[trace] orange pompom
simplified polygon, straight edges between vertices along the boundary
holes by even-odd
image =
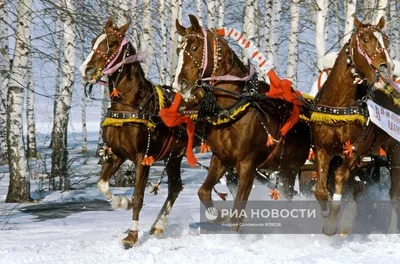
[[[315,160],[315,154],[312,148],[310,148],[309,153],[308,160]]]
[[[270,146],[274,145],[274,140],[272,136],[270,135],[272,134],[268,134],[268,136],[266,146],[270,147]]]
[[[347,155],[349,156],[347,157],[353,157],[353,151],[355,150],[355,146],[350,143],[350,140],[348,140],[343,146],[343,153]]]
[[[210,146],[205,142],[204,141],[201,145],[200,149],[200,153],[208,153],[206,152],[210,151]]]
[[[113,90],[109,95],[111,98],[115,97],[119,97],[120,96],[120,92],[115,88]]]
[[[154,160],[153,156],[148,156],[146,154],[141,163],[141,165],[146,166],[152,166],[152,165],[154,161]]]
[[[283,198],[283,197],[279,192],[276,187],[274,190],[268,190],[270,194],[268,195],[272,198],[270,199],[277,200],[279,199],[277,198]]]

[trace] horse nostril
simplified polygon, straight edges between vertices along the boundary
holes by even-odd
[[[384,64],[380,64],[378,68],[380,72],[386,72],[384,73],[388,72],[389,67],[388,66],[386,63],[382,63]]]
[[[186,80],[182,80],[180,84],[181,88],[184,89],[187,87],[187,81]]]

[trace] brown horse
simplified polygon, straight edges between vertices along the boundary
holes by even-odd
[[[207,178],[198,192],[199,197],[206,207],[211,206],[211,188],[216,184],[226,168],[236,168],[239,178],[239,185],[234,209],[241,209],[243,205],[240,201],[247,201],[252,187],[257,168],[268,168],[280,171],[280,177],[283,182],[283,195],[289,198],[293,196],[293,188],[296,174],[307,158],[310,144],[310,134],[309,127],[302,123],[296,124],[283,138],[279,131],[291,113],[294,105],[278,99],[252,100],[242,96],[262,91],[266,92],[269,88],[268,84],[253,79],[248,81],[249,71],[232,50],[224,39],[211,31],[203,29],[195,16],[189,15],[191,27],[185,28],[176,21],[177,31],[184,38],[178,47],[179,59],[177,72],[173,87],[188,101],[200,101],[201,106],[205,106],[205,117],[214,121],[207,124],[206,129],[207,140],[213,154]],[[216,80],[211,86],[206,82],[200,82],[203,77],[230,75],[241,79],[235,81],[223,80]],[[238,225],[232,228],[238,231]],[[242,219],[233,219],[234,222]],[[242,107],[248,104],[248,108]]]
[[[382,31],[385,22],[382,17],[377,25],[362,24],[355,17],[354,22],[356,30],[349,41],[341,51],[327,80],[315,98],[313,112],[311,117],[312,123],[312,132],[315,149],[317,180],[315,195],[321,206],[324,216],[328,216],[324,225],[323,232],[331,236],[337,232],[338,216],[343,187],[349,178],[350,172],[360,161],[361,156],[371,152],[379,146],[383,146],[387,153],[392,163],[398,165],[400,161],[397,149],[398,142],[372,124],[368,124],[368,112],[365,100],[372,96],[374,87],[382,87],[383,78],[390,78],[393,64],[386,50],[388,43],[387,37]],[[332,201],[328,203],[327,176],[330,162],[334,156],[341,156],[343,161],[336,171],[334,176],[335,186]],[[397,167],[393,166],[391,170],[391,186],[390,195],[391,199],[397,201],[400,194],[400,175]],[[341,225],[339,231],[339,235],[348,235],[351,231],[351,219],[347,224]],[[361,82],[365,83],[366,90],[362,88]],[[329,217],[328,214],[328,204],[329,204]],[[355,217],[354,212],[351,218]],[[387,106],[387,101],[383,104]]]
[[[187,142],[187,134],[179,127],[172,129],[165,126],[157,116],[160,109],[170,105],[169,97],[172,96],[166,90],[156,86],[146,79],[139,61],[143,59],[142,54],[136,52],[134,48],[126,38],[124,33],[129,29],[129,24],[119,27],[115,26],[110,18],[99,36],[92,41],[92,50],[80,69],[83,78],[91,83],[97,83],[103,76],[107,76],[111,99],[111,106],[108,110],[107,117],[103,123],[103,137],[108,147],[105,151],[108,158],[103,168],[101,176],[98,182],[98,187],[112,205],[113,208],[120,208],[128,210],[132,207],[133,211],[132,226],[128,234],[122,241],[126,248],[131,247],[138,242],[138,226],[139,214],[143,204],[144,193],[148,179],[150,166],[153,160],[166,160],[166,172],[168,176],[168,196],[151,229],[150,234],[162,233],[166,225],[166,218],[170,211],[182,188],[180,171],[182,159]],[[131,203],[126,197],[112,196],[109,186],[109,180],[116,172],[122,163],[128,159],[136,164],[136,176],[135,187]]]

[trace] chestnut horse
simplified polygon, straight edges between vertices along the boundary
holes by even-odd
[[[108,110],[107,117],[103,123],[103,137],[108,147],[105,154],[109,156],[104,166],[97,186],[114,208],[120,208],[128,210],[132,207],[133,211],[132,226],[128,234],[122,241],[126,248],[131,247],[138,242],[138,226],[139,214],[143,204],[144,194],[148,179],[150,166],[153,160],[166,160],[166,172],[168,176],[168,196],[151,229],[150,234],[162,233],[166,225],[166,218],[170,211],[182,188],[180,171],[182,159],[187,142],[187,134],[179,127],[171,129],[165,126],[157,116],[160,109],[170,105],[168,98],[171,94],[147,80],[139,61],[143,60],[143,54],[137,53],[132,45],[125,36],[130,24],[119,27],[115,26],[110,18],[99,36],[92,41],[92,50],[80,68],[83,79],[93,84],[98,82],[102,76],[107,76],[111,99],[111,106]],[[135,187],[131,203],[126,197],[112,196],[109,186],[109,180],[116,172],[122,163],[127,159],[134,161],[136,168],[136,176]]]
[[[315,150],[317,181],[315,195],[321,206],[324,217],[328,216],[324,224],[323,233],[333,236],[337,231],[339,213],[343,187],[349,178],[350,172],[357,164],[362,156],[382,145],[392,163],[391,174],[391,183],[390,198],[394,201],[398,200],[400,193],[400,180],[399,167],[400,157],[397,148],[398,142],[390,137],[374,125],[369,123],[366,101],[372,97],[375,87],[382,87],[383,79],[391,78],[393,64],[387,51],[388,43],[387,37],[382,31],[385,22],[382,17],[377,25],[363,24],[355,17],[354,24],[356,29],[349,41],[341,51],[328,78],[315,98],[311,117],[312,127],[312,133]],[[334,176],[335,186],[332,201],[328,202],[327,176],[330,162],[334,156],[341,156],[343,161],[336,171]],[[351,233],[351,219],[348,223],[340,224],[339,235],[343,236]],[[387,108],[387,100],[380,99]],[[380,92],[376,91],[375,94],[381,98]],[[359,89],[364,86],[366,90]],[[365,85],[360,85],[363,81]]]
[[[239,185],[234,209],[241,209],[244,203],[239,201],[247,201],[252,187],[257,168],[268,168],[280,171],[280,177],[283,181],[283,195],[287,198],[292,198],[296,174],[307,159],[310,145],[310,130],[306,124],[298,123],[283,138],[279,131],[291,113],[293,104],[277,99],[266,98],[258,100],[244,95],[257,94],[257,90],[265,92],[269,90],[268,84],[249,78],[249,71],[221,36],[201,27],[195,16],[189,15],[191,27],[185,28],[176,21],[177,31],[183,38],[178,48],[179,60],[173,87],[187,101],[200,101],[200,105],[206,105],[205,118],[221,118],[228,122],[222,122],[207,123],[206,128],[207,141],[213,153],[209,171],[206,179],[198,192],[199,198],[207,208],[212,204],[211,195],[212,187],[216,184],[226,168],[236,169],[239,179]],[[201,79],[212,76],[217,76],[215,81],[210,85]],[[218,80],[218,76],[224,75],[235,76],[235,80]],[[250,106],[242,111],[237,106],[243,106],[243,100]],[[240,225],[235,225],[232,230],[238,230]],[[231,219],[236,222],[242,219]]]

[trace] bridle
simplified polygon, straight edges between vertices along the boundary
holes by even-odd
[[[386,57],[390,59],[387,49],[384,44],[383,38],[388,39],[388,37],[383,34],[382,30],[378,27],[374,25],[369,25],[354,33],[354,34],[350,39],[348,43],[350,49],[345,51],[348,53],[348,57],[347,63],[356,66],[354,58],[355,48],[359,54],[363,56],[366,60],[369,66],[374,72],[374,79],[378,78],[380,74],[379,70],[372,64],[379,54],[385,53]],[[374,35],[377,39],[377,45],[375,49],[375,53],[370,57],[360,44],[360,38],[361,34],[368,30],[374,31]],[[352,71],[353,76],[358,75],[354,69]],[[356,47],[354,47],[353,43],[355,37]]]

